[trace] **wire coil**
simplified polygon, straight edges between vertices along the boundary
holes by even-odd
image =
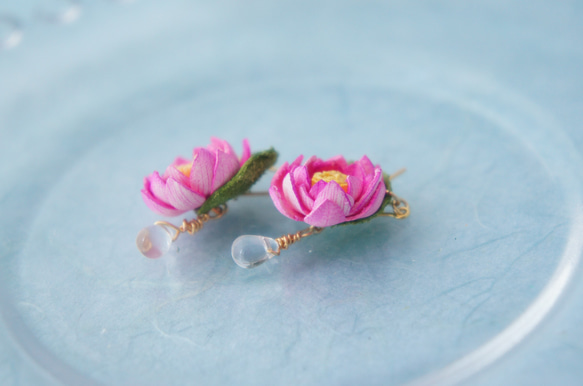
[[[287,249],[289,246],[305,237],[322,232],[323,228],[319,227],[311,226],[310,227],[299,231],[293,234],[288,234],[275,239],[276,243],[277,243],[278,247],[277,251],[271,251],[275,255],[280,255],[281,251]]]
[[[389,212],[381,213],[380,216],[391,217],[398,219],[402,219],[407,218],[410,214],[410,208],[408,202],[404,199],[399,197],[392,192],[387,190],[386,194],[392,196],[392,204],[393,212]]]
[[[191,236],[201,230],[204,226],[204,224],[210,220],[218,219],[225,215],[228,209],[227,204],[223,204],[213,209],[209,212],[215,214],[211,214],[207,213],[199,215],[195,219],[188,221],[185,218],[182,223],[179,227],[175,226],[175,225],[165,221],[158,221],[153,224],[155,225],[162,226],[168,229],[172,229],[174,232],[172,239],[173,243],[178,237],[182,233],[189,233]]]

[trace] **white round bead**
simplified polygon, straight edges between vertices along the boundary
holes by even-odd
[[[149,258],[158,258],[167,253],[172,242],[172,237],[169,231],[163,226],[152,225],[141,230],[136,239],[136,243],[138,248],[143,255]]]

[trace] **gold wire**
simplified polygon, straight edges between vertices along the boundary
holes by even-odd
[[[226,204],[221,205],[212,209],[210,213],[207,213],[199,215],[195,219],[188,221],[184,219],[181,225],[178,227],[171,223],[164,221],[158,221],[153,224],[155,225],[162,226],[168,229],[172,229],[175,232],[172,238],[173,243],[178,238],[181,233],[188,233],[192,235],[197,232],[201,230],[206,222],[210,220],[219,219],[227,213],[228,208]]]
[[[404,199],[397,196],[392,192],[387,189],[385,193],[393,197],[392,204],[393,212],[383,213],[379,214],[379,216],[388,217],[392,217],[398,219],[402,219],[407,218],[410,214],[410,208],[408,202]],[[395,172],[389,176],[389,180],[393,180],[399,176],[406,172],[407,168],[402,168]]]
[[[379,216],[392,217],[398,219],[402,219],[407,218],[410,214],[410,208],[408,202],[404,199],[397,196],[391,191],[387,190],[385,194],[391,195],[393,199],[392,204],[393,212],[386,212],[379,214]]]
[[[248,192],[241,194],[244,196],[268,196],[269,194],[269,192],[267,191],[259,191],[255,192]]]
[[[269,252],[275,255],[279,256],[282,250],[284,250],[294,243],[306,237],[322,232],[324,228],[312,226],[310,227],[299,231],[293,234],[288,234],[275,239],[275,240],[279,248],[275,251],[271,250]]]
[[[389,180],[393,180],[401,175],[406,172],[407,169],[405,168],[401,168],[403,169],[400,169],[389,176]]]

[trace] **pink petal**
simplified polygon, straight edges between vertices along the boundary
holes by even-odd
[[[336,181],[332,181],[327,183],[323,190],[318,194],[314,203],[314,207],[319,207],[323,202],[328,201],[335,203],[339,208],[341,208],[344,216],[348,215],[353,204],[354,204],[354,200],[348,195],[344,191]]]
[[[301,186],[305,187],[306,189],[310,189],[311,187],[311,179],[305,166],[297,166],[293,171],[294,182],[298,187]]]
[[[323,180],[320,180],[310,188],[309,195],[313,198],[317,198],[320,192],[325,188],[327,184],[328,183]]]
[[[361,164],[357,162],[350,164],[347,168],[347,172],[346,174],[353,176],[360,179],[363,183],[365,179],[365,173],[363,168]]]
[[[385,183],[381,180],[382,183],[378,184],[378,186],[373,196],[368,203],[364,206],[360,212],[355,214],[348,217],[347,220],[350,221],[371,216],[378,210],[382,203],[386,193]]]
[[[300,186],[298,189],[300,198],[301,206],[307,208],[308,212],[312,209],[314,205],[314,201],[312,197],[310,195],[307,188],[304,186]]]
[[[271,182],[271,186],[277,186],[281,188],[283,181],[283,180],[289,171],[289,165],[286,161],[282,166],[278,168],[273,177]]]
[[[300,166],[303,159],[303,155],[300,155],[294,160],[290,166],[296,167]]]
[[[223,152],[235,155],[235,152],[231,145],[226,141],[215,137],[211,137],[211,144],[208,145],[207,148],[212,154],[218,150],[224,151]]]
[[[145,189],[141,190],[142,197],[147,206],[152,210],[157,213],[164,216],[173,217],[181,214],[185,212],[184,210],[179,210],[165,203],[160,201],[153,196],[150,192]]]
[[[169,178],[166,182],[168,200],[171,205],[177,209],[186,211],[198,208],[204,203],[205,197],[191,190],[186,186],[172,178]]]
[[[348,167],[348,163],[346,161],[343,156],[339,155],[334,157],[333,157],[325,161],[324,161],[323,165],[326,169],[323,170],[336,170],[345,173]]]
[[[347,193],[356,201],[358,200],[363,189],[363,183],[361,179],[357,177],[350,175],[347,178],[347,182],[348,186]]]
[[[152,193],[152,195],[158,199],[163,202],[167,202],[166,185],[165,181],[162,179],[157,171],[155,171],[145,179],[149,184],[148,190]],[[147,185],[145,181],[145,188]]]
[[[327,200],[322,202],[317,206],[314,209],[309,215],[304,218],[304,222],[305,222],[313,226],[324,227],[335,225],[346,221],[346,219],[342,209],[335,203]]]
[[[319,159],[315,156],[311,156],[304,164],[310,176],[314,174],[315,172],[319,170],[319,168],[323,161]]]
[[[304,217],[300,214],[295,211],[285,200],[280,189],[276,186],[271,186],[269,189],[269,193],[272,200],[274,204],[278,211],[287,217],[297,221],[302,221]]]
[[[215,162],[216,160],[215,155],[204,148],[194,148],[194,154],[192,163],[192,167],[190,175],[190,188],[194,191],[205,197],[211,196],[212,188],[213,173],[215,166]]]
[[[361,165],[365,173],[368,174],[372,175],[375,171],[375,167],[370,160],[365,154],[360,160],[355,162]]]
[[[293,172],[287,174],[284,178],[282,186],[284,195],[284,199],[291,205],[294,210],[304,215],[309,213],[309,208],[303,206],[300,200],[300,194],[298,190],[298,186],[296,184],[293,176]]]
[[[227,153],[221,150],[217,150],[216,155],[216,161],[214,169],[214,174],[212,182],[212,192],[216,191],[219,188],[232,178],[237,172],[240,168],[239,161],[237,157],[234,153]]]
[[[190,185],[190,177],[187,176],[181,172],[176,168],[177,167],[172,165],[168,167],[164,173],[163,178],[165,179],[172,178],[178,181],[182,184],[186,185]]]
[[[249,143],[247,139],[244,139],[243,142],[243,149],[241,157],[240,164],[241,166],[249,159],[251,155],[251,151]]]
[[[345,173],[348,167],[348,165],[344,157],[339,155],[324,161],[314,156],[309,159],[305,164],[307,168],[310,175],[320,171],[331,170],[336,170]]]
[[[170,177],[175,177],[173,178],[181,180],[181,177],[175,173],[180,173],[180,175],[181,175],[183,180],[187,181],[189,177],[187,177],[178,170],[177,167],[182,165],[189,164],[190,164],[191,161],[181,157],[177,157],[173,163],[167,167],[162,177],[164,180]]]
[[[271,186],[277,186],[281,188],[283,181],[284,178],[291,168],[300,165],[303,157],[301,155],[290,165],[286,162],[278,169],[274,175],[273,180],[272,178]]]
[[[189,164],[191,161],[182,157],[178,156],[170,166],[178,166],[186,164]]]
[[[353,215],[360,212],[366,206],[367,206],[372,197],[376,192],[380,184],[384,187],[384,183],[382,180],[382,171],[379,167],[374,170],[374,175],[369,183],[365,180],[364,192],[354,205],[349,215]]]

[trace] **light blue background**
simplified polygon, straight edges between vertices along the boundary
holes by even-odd
[[[583,9],[578,3],[462,2],[212,2],[173,1],[85,2],[79,20],[67,25],[52,25],[34,16],[39,6],[58,9],[64,2],[24,1],[0,6],[0,12],[17,18],[23,26],[22,45],[0,53],[0,311],[0,384],[365,384],[551,384],[580,384],[583,373],[583,288],[581,267],[582,227],[583,75]],[[159,219],[139,199],[143,176],[207,143],[211,134],[230,140],[239,152],[241,139],[248,138],[254,151],[273,146],[280,151],[280,163],[293,160],[298,154],[358,158],[365,154],[389,172],[406,166],[409,171],[394,183],[395,191],[410,201],[413,215],[407,220],[378,219],[363,226],[333,228],[293,246],[275,261],[250,271],[239,269],[229,257],[230,242],[243,233],[276,237],[303,227],[277,213],[268,198],[241,198],[231,204],[229,214],[194,237],[181,237],[171,255],[156,261],[143,259],[133,244],[137,230]],[[268,175],[256,186],[259,191],[269,186]]]

